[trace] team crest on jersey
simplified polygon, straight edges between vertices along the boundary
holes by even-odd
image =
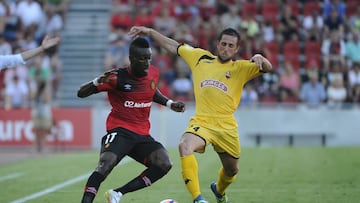
[[[128,83],[127,83],[125,84],[124,85],[124,90],[130,91],[132,89],[132,85]]]
[[[151,84],[151,89],[153,89],[154,90],[156,86],[155,83],[156,82],[152,80],[150,86]]]
[[[225,75],[225,76],[228,80],[231,76],[230,72],[228,70]]]

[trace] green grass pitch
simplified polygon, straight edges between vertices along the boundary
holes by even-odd
[[[360,148],[336,148],[302,147],[289,148],[284,147],[276,148],[243,148],[239,166],[240,170],[236,181],[227,191],[231,203],[355,203],[360,202]],[[98,151],[57,154],[34,158],[7,164],[0,165],[0,203],[7,203],[11,202],[16,203],[24,202],[35,203],[79,203],[87,176],[96,166],[98,155]],[[191,199],[181,179],[180,166],[177,149],[169,149],[174,164],[173,169],[164,178],[145,189],[125,195],[121,202],[146,203],[158,203],[162,200],[168,198],[174,199],[181,203],[191,203]],[[217,155],[213,152],[212,148],[208,148],[206,154],[197,154],[199,165],[199,173],[202,193],[210,203],[216,202],[209,188],[209,184],[216,179],[220,165]],[[99,203],[105,202],[104,193],[107,189],[118,187],[140,173],[144,168],[136,162],[131,161],[115,168],[108,178],[104,181],[94,202]],[[13,178],[10,174],[16,174]]]

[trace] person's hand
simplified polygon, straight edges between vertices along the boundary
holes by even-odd
[[[178,112],[184,112],[185,110],[185,104],[182,102],[174,102],[170,105],[172,106],[170,107],[173,111]]]
[[[128,33],[129,36],[133,38],[137,37],[138,36],[149,36],[151,31],[151,28],[149,28],[142,26],[133,26]]]
[[[254,62],[259,68],[260,71],[263,71],[263,66],[262,68],[263,61],[264,63],[263,56],[260,54],[255,54],[250,60],[250,62]]]
[[[59,44],[60,40],[60,38],[59,37],[55,37],[51,38],[47,35],[46,35],[41,44],[41,47],[45,50],[50,48]]]
[[[98,77],[98,82],[101,83],[108,83],[112,81],[112,80],[116,80],[117,79],[116,74],[117,74],[116,69],[111,69],[113,70],[110,70],[106,72],[102,75]]]

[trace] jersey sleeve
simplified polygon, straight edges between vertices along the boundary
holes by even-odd
[[[191,70],[192,69],[197,65],[197,64],[202,56],[207,55],[208,55],[211,57],[213,56],[210,52],[199,48],[195,48],[187,44],[183,44],[178,47],[178,55],[187,63]]]
[[[6,55],[0,56],[0,70],[6,67],[8,68],[12,68],[13,67],[21,64],[25,64],[26,63],[23,59],[20,53],[15,55]]]
[[[250,62],[249,60],[238,60],[237,62],[240,67],[238,70],[242,73],[239,75],[246,75],[247,80],[243,82],[247,82],[252,79],[263,74],[264,73],[260,71],[258,67],[254,62]]]

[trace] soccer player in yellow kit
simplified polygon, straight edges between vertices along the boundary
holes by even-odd
[[[218,203],[227,203],[228,199],[225,193],[226,188],[235,181],[238,170],[238,161],[240,157],[240,144],[238,132],[238,126],[234,114],[240,102],[243,86],[250,80],[272,69],[272,65],[265,57],[260,54],[256,54],[249,60],[234,60],[239,49],[240,37],[237,31],[231,28],[224,29],[219,35],[216,44],[217,56],[208,51],[200,48],[195,48],[186,44],[181,44],[174,40],[165,36],[151,28],[139,26],[135,26],[130,29],[129,35],[133,37],[143,35],[147,35],[157,42],[161,47],[166,49],[170,54],[178,54],[188,65],[192,72],[196,105],[196,113],[190,120],[188,126],[179,143],[179,149],[183,179],[187,188],[191,195],[194,203],[208,203],[201,194],[198,175],[198,164],[193,152],[203,153],[207,145],[211,144],[221,160],[222,166],[219,170],[218,181],[211,183],[210,187]]]

